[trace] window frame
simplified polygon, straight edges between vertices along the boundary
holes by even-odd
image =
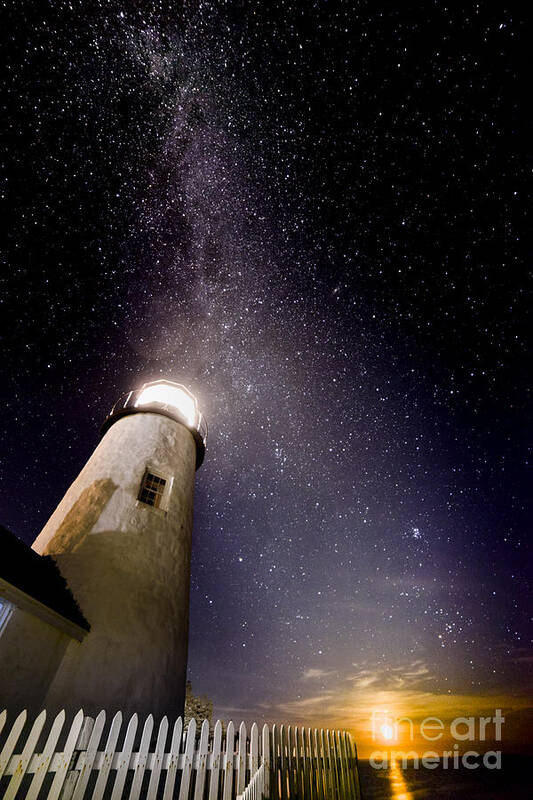
[[[147,464],[141,478],[137,495],[136,505],[144,508],[148,508],[156,512],[166,514],[172,489],[173,481],[173,477],[165,474],[160,470],[153,467],[149,464]],[[154,492],[154,488],[147,488],[146,484],[152,477],[164,482],[162,493]],[[159,503],[156,505],[142,499],[143,490],[154,493],[159,497]]]

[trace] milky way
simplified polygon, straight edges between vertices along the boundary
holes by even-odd
[[[526,693],[531,626],[526,600],[531,572],[526,558],[525,338],[526,278],[520,242],[526,186],[520,114],[521,20],[486,3],[455,11],[438,2],[379,14],[370,3],[63,3],[38,11],[29,4],[7,4],[4,116],[5,211],[9,231],[5,249],[3,427],[5,447],[2,522],[30,543],[97,443],[100,422],[121,393],[162,375],[183,382],[196,393],[210,428],[207,457],[197,477],[189,665],[194,688],[211,695],[220,714],[281,718],[336,713],[353,687],[390,686],[443,694]],[[342,722],[349,727],[354,709],[347,709]]]

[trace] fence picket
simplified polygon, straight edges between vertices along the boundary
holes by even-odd
[[[233,780],[234,742],[234,724],[231,720],[227,726],[226,737],[226,747],[224,757],[224,777],[223,800],[231,800],[232,796]]]
[[[99,769],[97,779],[92,796],[92,800],[102,800],[108,779],[122,723],[122,714],[119,710],[113,718],[103,754],[103,759]]]
[[[65,711],[63,710],[56,716],[42,752],[36,762],[34,776],[29,787],[25,800],[36,800],[37,797],[45,778],[55,750],[56,745],[65,721]]]
[[[147,717],[144,725],[139,748],[137,764],[134,771],[134,776],[129,798],[129,800],[139,800],[144,775],[146,768],[148,755],[154,722],[152,714]]]
[[[209,742],[209,721],[205,718],[202,724],[199,746],[198,757],[196,768],[196,780],[195,785],[194,800],[203,800],[207,765],[207,758]]]
[[[303,728],[303,741],[305,753],[305,790],[304,797],[307,799],[312,797],[312,764],[310,748],[310,741],[309,737],[310,729]]]
[[[355,794],[353,785],[349,759],[346,747],[346,733],[343,731],[339,731],[340,750],[344,773],[345,775],[346,789],[349,800],[355,800]]]
[[[46,800],[58,800],[64,781],[65,781],[74,750],[84,721],[84,714],[81,708],[75,716],[68,734],[64,750],[59,756],[56,766],[55,775]]]
[[[182,733],[182,718],[178,717],[174,725],[168,763],[163,796],[163,800],[172,800],[179,763],[179,754],[181,745]]]
[[[321,749],[323,754],[324,776],[324,786],[325,796],[329,798],[333,797],[333,787],[331,777],[331,771],[329,761],[329,754],[327,748],[326,732],[322,728],[320,731],[320,737]]]
[[[357,749],[355,744],[352,739],[350,734],[347,734],[347,744],[351,762],[350,766],[352,773],[356,800],[361,800],[361,792],[359,778],[358,764]]]
[[[311,798],[312,786],[312,765],[310,749],[309,732],[309,728],[302,728],[302,739],[305,756],[305,761],[304,765],[305,773],[305,793],[304,795],[307,800]]]
[[[298,798],[302,797],[303,782],[302,773],[303,766],[301,744],[301,732],[297,726],[293,731],[294,743],[294,779],[295,793]]]
[[[289,725],[287,731],[287,759],[288,781],[288,785],[289,795],[291,799],[294,798],[295,792],[295,756],[294,752],[295,748],[294,737],[294,731],[293,727]]]
[[[95,719],[89,716],[84,716],[83,722],[75,745],[74,750],[66,776],[60,791],[59,800],[71,800],[80,774],[80,769],[82,765],[86,749],[88,745],[91,733],[94,727]]]
[[[0,755],[0,778],[2,777],[6,769],[27,719],[27,713],[25,709],[18,715],[8,736]]]
[[[341,790],[334,742],[334,732],[329,730],[327,732],[327,742],[331,768],[332,779],[334,787],[334,791],[340,796]]]
[[[349,768],[351,773],[353,786],[354,800],[361,800],[359,782],[357,756],[356,749],[353,745],[350,733],[346,732],[346,746],[348,757]]]
[[[301,725],[300,732],[300,762],[302,798],[307,798],[309,793],[309,786],[308,773],[309,771],[307,739],[307,735],[305,727]]]
[[[301,744],[301,732],[298,726],[293,729],[294,753],[293,759],[294,771],[294,792],[296,797],[300,799],[302,796],[303,781],[302,780],[302,768],[303,768]]]
[[[259,747],[258,728],[257,723],[253,722],[250,733],[250,780],[251,780],[259,768]]]
[[[280,796],[281,800],[288,800],[287,795],[287,763],[286,750],[287,730],[284,725],[280,725],[278,731],[279,759],[279,778]]]
[[[213,743],[211,757],[211,771],[209,789],[209,800],[217,800],[219,792],[221,757],[222,726],[219,719],[214,727]]]
[[[270,797],[271,787],[271,772],[272,766],[270,748],[270,736],[268,727],[265,723],[262,729],[262,741],[261,756],[264,767],[264,794],[266,797]]]
[[[342,786],[342,777],[339,768],[336,746],[336,733],[333,729],[329,731],[330,739],[331,757],[334,764],[334,772],[336,781],[337,791],[341,797],[343,797]]]
[[[241,722],[239,729],[238,740],[238,750],[237,771],[235,783],[237,794],[242,794],[246,785],[246,770],[247,766],[246,759],[247,732],[245,723]]]
[[[291,800],[293,796],[292,782],[292,766],[293,762],[292,751],[292,729],[290,725],[285,726],[285,764],[287,797]]]
[[[310,760],[310,796],[311,800],[318,800],[317,762],[314,744],[314,732],[310,727],[308,730],[308,744]]]
[[[347,795],[346,778],[340,750],[340,740],[338,731],[332,731],[333,739],[333,744],[337,767],[337,771],[340,789],[341,796],[346,797]]]
[[[178,800],[187,800],[189,793],[189,789],[191,778],[193,763],[195,745],[196,727],[196,722],[193,717],[190,721],[187,729],[185,751]]]
[[[93,765],[97,752],[98,747],[105,723],[106,716],[105,711],[102,710],[96,719],[90,735],[86,750],[83,757],[82,765],[75,784],[72,800],[82,800],[90,777]]]
[[[321,729],[320,733],[321,743],[323,751],[324,773],[324,785],[326,797],[334,796],[334,794],[337,790],[335,785],[333,769],[329,741],[329,729]]]
[[[321,746],[320,737],[318,729],[314,729],[313,734],[314,750],[316,758],[316,770],[317,792],[317,796],[318,800],[325,800],[323,781],[322,753]]]
[[[272,778],[272,785],[271,787],[273,800],[280,800],[280,786],[279,769],[280,765],[279,746],[279,726],[275,724],[272,726],[271,745],[271,762],[272,768],[271,772]]]
[[[151,773],[146,796],[146,800],[156,800],[163,760],[168,730],[168,720],[165,715],[160,723],[158,733],[156,745],[151,767]]]
[[[349,797],[349,786],[345,760],[343,757],[341,734],[340,730],[336,730],[335,735],[335,744],[340,778],[343,789],[343,797]]]
[[[130,720],[127,728],[122,751],[119,755],[119,759],[111,800],[120,800],[126,779],[138,724],[138,718],[137,714],[133,714]]]
[[[14,800],[14,799],[23,779],[30,760],[33,754],[46,719],[46,712],[44,709],[38,716],[34,722],[26,741],[25,745],[14,769],[13,775],[10,781],[4,796],[4,800]]]
[[[300,731],[300,766],[301,778],[300,785],[301,783],[302,800],[307,800],[309,793],[309,760],[306,730],[304,726],[301,726]]]

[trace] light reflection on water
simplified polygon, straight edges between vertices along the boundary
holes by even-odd
[[[393,800],[413,800],[413,796],[407,789],[402,770],[397,761],[392,761],[390,766],[389,777]]]

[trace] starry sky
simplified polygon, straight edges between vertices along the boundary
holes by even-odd
[[[531,706],[531,554],[528,541],[528,377],[526,312],[530,296],[523,240],[527,193],[524,23],[511,6],[488,3],[401,3],[395,9],[373,2],[340,0],[208,2],[70,0],[45,4],[4,2],[2,250],[2,523],[30,544],[98,442],[99,425],[120,394],[160,376],[181,381],[195,392],[210,428],[206,459],[197,476],[191,594],[190,675],[194,690],[211,696],[218,716],[341,725],[361,733],[375,702],[397,710],[435,713],[503,707],[519,721]]]

